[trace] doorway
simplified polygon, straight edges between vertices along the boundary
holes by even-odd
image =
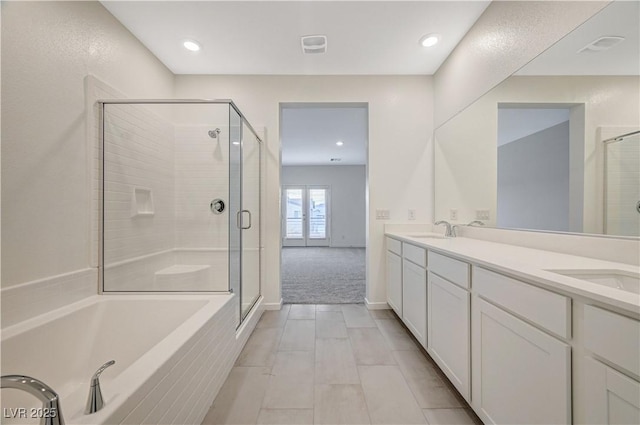
[[[330,230],[328,224],[330,220],[329,196],[330,192],[328,186],[283,186],[283,220],[282,227],[284,232],[283,239],[283,247],[290,247],[329,246],[330,236]]]
[[[363,303],[366,290],[366,242],[368,118],[367,104],[327,104],[289,103],[280,105],[281,173],[281,238],[282,244],[281,267],[281,288],[284,303],[299,304],[320,304]]]

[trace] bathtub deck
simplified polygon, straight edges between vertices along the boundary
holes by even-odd
[[[469,424],[480,423],[393,313],[389,310],[368,311],[363,305],[285,305],[281,311],[266,311],[246,345],[202,424],[311,424],[315,423],[338,424],[390,423]]]

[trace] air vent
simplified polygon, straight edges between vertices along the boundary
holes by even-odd
[[[615,36],[604,36],[595,40],[584,47],[578,51],[578,53],[587,52],[598,52],[610,49],[625,40],[625,37]]]
[[[327,37],[324,35],[310,35],[306,36],[301,36],[301,42],[302,50],[304,54],[312,54],[325,53],[327,49]]]
[[[341,158],[331,158],[330,161],[333,162],[340,162],[341,160]]]

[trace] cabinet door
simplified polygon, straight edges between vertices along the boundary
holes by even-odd
[[[585,360],[585,388],[586,396],[584,408],[586,423],[595,424],[640,424],[640,383],[587,356]]]
[[[387,302],[395,311],[399,317],[402,317],[402,260],[400,256],[387,250]]]
[[[571,424],[571,379],[570,346],[541,331],[508,313],[479,298],[473,297],[473,324],[472,359],[474,367],[472,381],[472,403],[476,412],[486,424]]]
[[[432,273],[428,273],[428,346],[427,350],[443,371],[466,400],[470,401],[470,294],[465,290]]]
[[[426,271],[425,269],[406,260],[403,260],[403,272],[402,281],[403,285],[402,292],[402,301],[403,321],[410,330],[422,345],[426,348],[427,310],[427,292]]]

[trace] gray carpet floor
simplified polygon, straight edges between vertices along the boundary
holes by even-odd
[[[282,294],[284,303],[307,304],[322,304],[363,303],[365,295],[365,248],[285,247],[282,251]]]

